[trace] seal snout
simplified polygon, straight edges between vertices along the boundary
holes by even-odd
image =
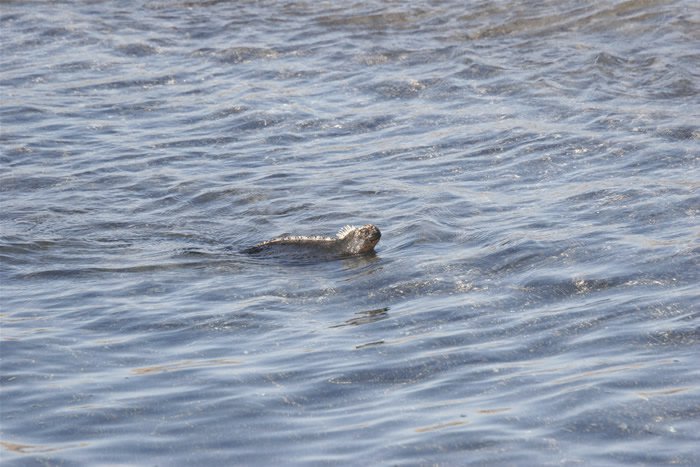
[[[381,231],[375,226],[371,224],[366,224],[362,229],[366,232],[368,239],[374,242],[378,242],[381,237]]]

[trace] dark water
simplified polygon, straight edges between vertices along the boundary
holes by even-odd
[[[1,396],[0,459],[7,465],[700,465],[700,300],[699,296],[700,8],[694,0],[601,2],[288,2],[1,2],[1,169]],[[243,255],[241,249],[281,233],[332,234],[344,225],[373,223],[384,233],[374,256],[315,261]]]

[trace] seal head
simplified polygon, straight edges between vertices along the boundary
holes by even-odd
[[[371,253],[381,237],[381,231],[374,225],[368,224],[361,227],[345,226],[338,232],[337,236],[342,253],[351,255]]]

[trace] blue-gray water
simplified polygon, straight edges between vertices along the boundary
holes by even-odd
[[[108,2],[1,2],[0,7],[1,175],[1,394],[0,459],[7,465],[700,465],[699,159],[700,7],[693,1],[518,2],[145,2]],[[384,234],[374,256],[318,261],[244,255],[240,249],[282,233],[333,234],[344,224],[377,224]]]

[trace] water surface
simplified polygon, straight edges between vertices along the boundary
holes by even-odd
[[[700,465],[700,342],[698,278],[700,10],[693,1],[533,2],[371,2],[344,4],[308,2],[3,2],[0,8],[0,149],[1,410],[0,459],[7,465],[631,465]],[[241,249],[283,233],[333,235],[342,225],[373,223],[383,231],[376,255],[318,261],[242,254]]]

